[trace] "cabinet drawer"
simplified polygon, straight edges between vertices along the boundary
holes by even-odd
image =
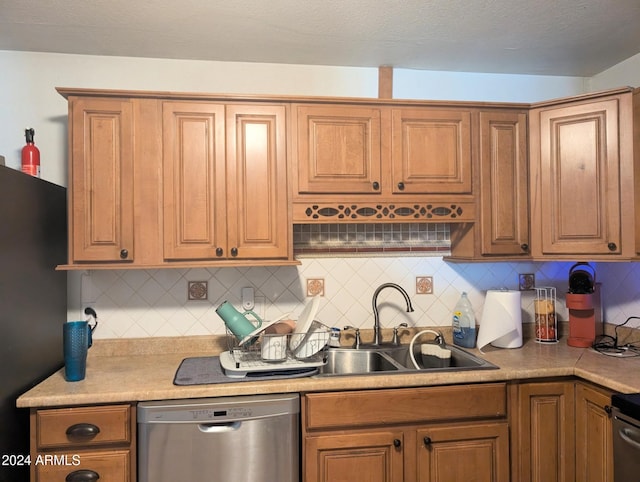
[[[305,423],[306,429],[343,428],[370,425],[385,425],[389,424],[472,419],[506,418],[507,410],[506,385],[502,383],[487,384],[416,388],[351,391],[307,394],[304,398]]]
[[[109,451],[79,452],[64,452],[53,454],[38,454],[35,463],[36,482],[70,482],[88,480],[98,480],[102,482],[130,482],[131,455],[128,450],[111,450]],[[84,477],[82,471],[90,471]],[[75,479],[72,474],[76,475]]]
[[[110,406],[81,407],[38,410],[36,414],[37,446],[38,450],[60,447],[84,447],[103,444],[128,444],[131,439],[131,432],[130,405],[112,405]]]

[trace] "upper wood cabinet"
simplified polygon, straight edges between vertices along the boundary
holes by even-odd
[[[289,214],[287,177],[286,108],[281,105],[227,105],[227,246],[232,257],[286,259],[292,256],[289,240],[291,236],[291,222]]]
[[[164,254],[165,259],[214,259],[218,248],[224,252],[226,247],[226,193],[225,108],[224,104],[206,103],[164,102],[162,106],[163,122],[163,138]]]
[[[71,161],[69,202],[70,222],[69,268],[128,268],[295,264],[291,242],[292,230],[287,181],[287,103],[237,102],[194,95],[190,97],[131,92],[129,97],[102,92],[64,91],[60,92],[69,99]]]
[[[166,259],[287,258],[289,226],[286,181],[285,106],[228,105],[198,102],[163,102],[163,119],[164,159],[163,166],[164,206],[164,254]]]
[[[493,110],[478,112],[477,167],[476,174],[480,192],[479,201],[480,208],[478,220],[472,224],[451,225],[452,253],[450,259],[470,260],[493,259],[521,259],[530,255],[528,173],[527,113],[523,110]]]
[[[633,190],[632,98],[629,92],[616,95],[578,99],[568,102],[538,107],[531,111],[531,165],[532,227],[536,237],[532,242],[532,254],[536,257],[570,256],[577,258],[633,257],[635,250],[634,235]]]
[[[469,111],[426,108],[391,109],[392,123],[391,134],[392,138],[391,151],[386,157],[390,160],[392,172],[390,191],[395,194],[472,194],[471,143],[471,115]]]
[[[133,145],[134,133],[132,103],[127,99],[106,99],[79,98],[70,100],[69,118],[70,160],[69,219],[70,233],[69,256],[70,262],[133,262],[135,258],[134,233],[134,187],[133,183],[134,155]]]
[[[364,194],[390,198],[396,194],[468,194],[472,193],[471,170],[471,116],[469,111],[427,108],[400,108],[339,105],[295,105],[297,184],[295,194]]]
[[[293,222],[397,222],[474,221],[476,216],[472,176],[471,114],[469,109],[410,106],[323,103],[319,104],[293,104],[292,109],[294,156],[292,161],[293,179]]]
[[[381,190],[381,114],[379,108],[337,105],[294,105],[296,132],[296,149],[297,185],[296,192],[300,194],[379,194]]]
[[[522,112],[480,112],[480,160],[481,210],[480,219],[482,255],[529,255],[529,242],[528,162],[527,147],[527,115]]]

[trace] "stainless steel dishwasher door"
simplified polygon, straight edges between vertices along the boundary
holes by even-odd
[[[612,421],[613,437],[614,469],[614,482],[636,482],[640,481],[640,421],[624,414],[617,408],[613,406],[612,413],[613,417]]]
[[[204,399],[139,402],[137,410],[138,436],[138,482],[299,482],[300,399],[298,394],[227,397]]]

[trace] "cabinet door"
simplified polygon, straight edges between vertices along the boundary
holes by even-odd
[[[529,255],[529,234],[527,130],[527,117],[525,113],[511,112],[480,112],[480,158],[481,200],[481,255]]]
[[[581,383],[576,383],[576,480],[584,482],[613,482],[613,454],[612,425],[610,413],[611,392]]]
[[[77,99],[70,99],[71,130],[70,215],[71,237],[70,260],[74,262],[99,261],[123,261],[130,262],[134,260],[133,160],[133,119],[131,102],[123,99]]]
[[[619,99],[608,99],[583,104],[545,108],[538,110],[540,128],[539,163],[537,170],[537,178],[532,178],[532,183],[539,183],[538,189],[532,184],[532,192],[539,192],[539,198],[535,199],[534,224],[542,233],[542,254],[621,254],[620,152],[619,145]]]
[[[224,130],[225,114],[224,105],[204,102],[164,102],[163,107],[163,133],[164,255],[164,259],[210,259],[226,255],[225,172],[225,143]]]
[[[295,105],[297,158],[294,162],[297,167],[297,190],[298,194],[313,193],[321,194],[338,193],[356,193],[375,194],[381,191],[381,150],[380,109],[355,106],[321,106]]]
[[[511,452],[516,455],[513,479],[522,482],[562,482],[575,480],[574,395],[573,382],[542,382],[522,384],[518,386],[517,405],[515,411],[517,415],[514,425],[515,442]]]
[[[507,422],[439,426],[421,429],[417,433],[417,470],[419,482],[465,482],[469,481],[490,482],[509,482],[509,430]]]
[[[289,222],[288,205],[285,106],[228,105],[227,110],[227,218],[229,256],[241,258],[287,258],[289,249]]]
[[[392,109],[392,148],[391,152],[392,174],[392,192],[412,194],[470,194],[472,190],[471,155],[471,116],[469,112],[431,109]]]
[[[304,482],[351,482],[356,481],[379,482],[404,482],[403,465],[403,431],[396,431],[376,431],[307,437],[305,443],[305,457]]]

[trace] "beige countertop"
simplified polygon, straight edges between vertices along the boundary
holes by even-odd
[[[640,392],[640,357],[620,358],[603,355],[590,349],[568,347],[565,339],[556,344],[543,344],[528,340],[520,349],[500,349],[489,347],[482,354],[477,350],[469,350],[498,366],[498,370],[393,374],[380,374],[361,376],[343,376],[313,377],[279,380],[257,380],[205,385],[177,386],[173,384],[174,374],[184,358],[196,356],[210,356],[223,350],[209,336],[192,338],[152,339],[143,342],[132,340],[110,343],[97,341],[89,353],[86,378],[78,382],[66,382],[61,369],[18,398],[17,407],[40,407],[81,405],[86,404],[241,395],[268,393],[323,391],[380,388],[391,388],[530,379],[554,377],[576,376],[615,391],[627,393]]]

